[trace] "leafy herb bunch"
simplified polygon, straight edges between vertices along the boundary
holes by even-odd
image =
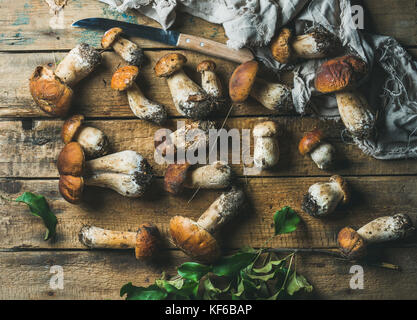
[[[233,255],[224,257],[214,264],[209,266],[193,262],[184,263],[177,269],[178,275],[170,280],[165,278],[165,274],[153,284],[147,287],[138,287],[129,283],[124,285],[120,291],[121,297],[126,296],[126,300],[161,300],[165,299],[176,300],[202,299],[209,300],[225,299],[240,300],[273,300],[290,298],[297,292],[301,290],[311,292],[313,288],[304,277],[296,272],[295,259],[295,252],[281,259],[277,258],[276,254],[266,248],[256,249],[248,247],[241,249]],[[295,231],[300,220],[297,214],[289,207],[285,207],[274,214],[274,220],[275,236]]]

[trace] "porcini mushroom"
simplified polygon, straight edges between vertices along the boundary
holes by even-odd
[[[146,98],[135,81],[139,73],[139,70],[137,66],[125,66],[118,69],[114,74],[111,81],[111,85],[112,89],[120,91],[126,91],[130,108],[135,115],[140,119],[151,121],[157,124],[162,124],[167,119],[167,113],[164,107]]]
[[[232,178],[232,172],[229,165],[220,161],[218,161],[211,164],[200,167],[190,171],[190,163],[180,164],[170,164],[166,171],[164,179],[164,189],[173,194],[179,194],[184,188],[195,189],[201,188],[202,189],[224,189],[230,185]]]
[[[229,94],[233,102],[240,103],[245,101],[250,95],[267,108],[274,111],[286,111],[290,108],[292,101],[291,89],[287,85],[276,83],[270,83],[262,79],[256,78],[258,70],[258,62],[254,61],[248,61],[238,66],[234,71],[229,81]]]
[[[57,165],[60,176],[59,186],[59,190],[64,199],[71,203],[79,203],[82,199],[82,192],[84,185],[95,186],[112,189],[122,195],[128,197],[137,198],[142,196],[152,181],[153,176],[149,165],[146,159],[136,152],[128,150],[112,154],[88,161],[85,161],[83,149],[78,142],[69,142],[62,150],[58,158]]]
[[[184,55],[177,53],[172,53],[164,56],[157,62],[154,68],[155,73],[158,77],[162,77],[166,78],[173,100],[175,107],[180,114],[191,119],[205,119],[212,112],[212,106],[206,92],[198,85],[187,76],[183,70],[183,66],[188,61]]]
[[[51,115],[56,116],[63,117],[67,114],[70,107],[73,95],[73,91],[71,88],[93,71],[101,61],[101,54],[85,42],[74,47],[59,64],[54,72],[48,65],[44,66],[37,66],[30,79],[29,87],[32,96],[35,102],[42,110]]]
[[[272,40],[270,48],[273,58],[282,64],[286,64],[298,58],[305,59],[318,59],[328,57],[338,52],[341,47],[339,39],[334,35],[325,29],[321,27],[315,29],[309,33],[293,37],[293,33],[290,29],[286,28],[281,29],[277,36]]]
[[[66,145],[72,141],[76,141],[80,144],[84,151],[86,158],[90,159],[99,157],[105,155],[109,152],[109,145],[108,140],[104,133],[100,130],[96,128],[88,126],[83,125],[84,116],[78,114],[73,116],[65,121],[61,131],[61,138]]]
[[[155,225],[147,223],[139,225],[137,232],[118,231],[108,230],[93,226],[85,226],[80,230],[79,235],[80,242],[86,246],[95,249],[122,249],[135,248],[135,256],[137,260],[151,258],[159,250],[160,242],[160,235],[159,231]]]
[[[254,141],[254,162],[255,166],[262,169],[266,169],[270,168],[274,166],[278,163],[280,155],[279,146],[277,138],[277,126],[275,122],[271,121],[267,121],[258,124],[254,127],[253,131]]]
[[[180,216],[176,216],[170,220],[170,231],[173,242],[179,248],[192,258],[203,263],[209,263],[213,262],[220,257],[220,249],[215,237],[221,228],[241,212],[245,201],[245,197],[243,191],[232,187],[231,191],[224,193],[212,203],[210,207],[204,212],[196,222],[188,218]]]
[[[123,29],[116,27],[105,32],[102,38],[101,43],[102,48],[105,49],[112,47],[114,51],[128,63],[128,64],[133,65],[140,66],[144,59],[144,55],[143,50],[134,43],[122,37]]]
[[[211,60],[204,60],[197,65],[197,70],[201,75],[201,83],[204,90],[212,100],[212,102],[214,105],[212,109],[216,110],[220,110],[224,104],[225,100],[223,96],[223,91],[220,80],[215,72],[216,66],[215,62]]]
[[[302,205],[302,209],[307,213],[314,217],[319,218],[328,216],[333,213],[339,204],[345,204],[349,202],[350,198],[350,193],[346,180],[340,176],[336,175],[331,177],[329,182],[325,183],[316,183],[309,188],[308,193],[304,197]]]
[[[310,154],[311,158],[317,165],[321,170],[326,170],[334,166],[335,160],[335,148],[331,144],[324,141],[324,135],[323,131],[319,129],[312,130],[313,131],[306,133],[299,143],[299,152],[303,155]]]
[[[364,96],[360,92],[355,89],[359,81],[366,73],[367,67],[365,62],[356,56],[349,55],[330,60],[321,65],[316,74],[315,82],[315,86],[318,91],[322,93],[335,93],[339,111],[341,118],[346,128],[354,137],[361,138],[369,137],[372,133],[376,122],[376,118]]]
[[[343,256],[350,259],[356,259],[361,258],[367,254],[367,245],[403,239],[411,235],[415,229],[409,216],[405,214],[397,214],[393,216],[387,216],[378,218],[370,222],[356,231],[352,228],[346,227],[341,230],[338,235],[338,242],[339,248]]]

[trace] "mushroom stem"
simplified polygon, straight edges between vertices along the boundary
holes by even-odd
[[[108,153],[109,149],[108,144],[108,140],[104,133],[100,130],[94,127],[82,126],[79,130],[75,137],[75,139],[82,147],[86,155],[89,159],[98,157],[103,156]]]
[[[143,59],[143,58],[142,54],[138,55],[139,54],[137,53],[142,51],[136,44],[122,37],[119,37],[113,44],[112,46],[115,52],[121,56],[125,61],[132,65],[140,65]]]
[[[97,65],[101,62],[101,54],[91,46],[85,43],[83,43],[78,45],[70,51],[67,55],[58,65],[55,71],[55,75],[59,78],[66,84],[69,86],[74,86],[93,71]]]
[[[257,77],[250,92],[250,96],[251,96],[259,102],[265,107],[270,110],[283,112],[284,111],[288,111],[291,105],[292,101],[291,95],[291,91],[289,87],[283,84],[275,83],[270,83]]]
[[[372,134],[376,119],[374,114],[372,113],[369,105],[366,99],[362,94],[355,90],[350,91],[345,91],[336,93],[336,97],[339,111],[341,118],[347,130],[354,136],[360,138],[364,138],[368,137]]]
[[[207,231],[211,234],[216,233],[222,226],[226,224],[237,215],[241,211],[239,210],[244,202],[245,197],[243,191],[238,189],[233,188],[230,192],[224,193],[212,203],[210,207],[201,215],[197,222],[199,226]]]
[[[201,81],[202,87],[207,94],[211,96],[216,98],[220,98],[223,96],[223,92],[220,80],[215,72],[211,70],[201,70]]]
[[[93,226],[86,226],[81,229],[79,234],[81,242],[87,246],[93,248],[117,249],[124,248],[135,248],[136,242],[136,232],[118,231],[108,230]]]
[[[402,239],[406,237],[415,230],[412,222],[409,216],[405,214],[397,214],[393,216],[380,217],[374,220],[357,230],[358,234],[369,243],[378,243],[395,240]]]
[[[254,162],[255,166],[262,169],[266,169],[271,168],[277,164],[280,156],[280,152],[277,137],[276,139],[277,131],[277,126],[275,122],[270,121],[266,121],[255,126],[253,131],[254,141]]]
[[[324,36],[316,32],[306,34],[297,36],[292,43],[292,48],[294,51],[296,57],[304,59],[319,59],[327,57],[328,55],[329,48],[331,44],[329,41],[323,43]]]
[[[138,118],[154,122],[158,124],[162,124],[166,120],[167,116],[167,112],[163,106],[152,101],[145,97],[145,96],[136,83],[133,83],[131,87],[127,89],[127,94],[129,105],[132,111]]]
[[[331,144],[327,143],[322,143],[312,151],[310,152],[310,156],[313,161],[315,162],[319,169],[326,170],[332,167],[335,161],[335,149]]]
[[[194,170],[192,170],[185,181],[185,188],[195,189],[199,188],[204,189],[224,189],[230,185],[231,181],[232,172],[230,166],[223,162],[218,161],[208,165],[200,167]]]

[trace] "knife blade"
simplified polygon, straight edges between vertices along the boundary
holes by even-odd
[[[158,28],[115,20],[103,18],[88,18],[86,19],[78,20],[71,25],[74,27],[79,27],[89,29],[101,30],[105,31],[112,28],[117,27],[122,28],[124,33],[129,36],[138,37],[167,44],[173,46],[194,51],[236,62],[241,63],[255,59],[254,56],[249,49],[241,49],[237,50],[230,48],[223,44],[215,41],[196,36],[181,33],[177,31],[169,30],[165,30]]]

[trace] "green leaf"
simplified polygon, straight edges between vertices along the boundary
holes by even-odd
[[[195,282],[199,282],[201,278],[209,272],[210,272],[212,267],[193,262],[188,262],[183,264],[178,268],[178,274],[185,279],[191,280]]]
[[[40,217],[43,221],[47,229],[44,239],[45,241],[55,236],[56,232],[57,219],[50,209],[48,204],[44,196],[34,194],[29,192],[25,192],[19,197],[14,201],[24,203],[28,205],[32,214],[35,216]]]
[[[126,300],[162,300],[168,297],[168,293],[163,290],[156,285],[152,285],[148,287],[137,287],[132,285],[132,283],[128,283],[123,286],[120,291],[120,296],[122,297],[127,294]]]
[[[297,215],[293,209],[287,206],[278,211],[274,214],[274,221],[275,235],[285,234],[290,233],[296,230],[298,223],[299,225],[300,219],[298,215]]]
[[[291,275],[288,281],[287,287],[286,289],[288,294],[292,296],[295,293],[303,289],[307,292],[312,292],[313,288],[311,284],[308,282],[304,276],[296,274],[295,270]]]
[[[222,258],[217,263],[213,265],[213,269],[212,272],[218,276],[232,276],[237,274],[243,269],[250,265],[257,256],[257,252],[239,252],[234,255]]]
[[[273,269],[274,267],[278,267],[285,261],[283,260],[273,260],[269,262],[264,266],[260,268],[253,268],[252,271],[259,274],[268,273],[270,273]]]

